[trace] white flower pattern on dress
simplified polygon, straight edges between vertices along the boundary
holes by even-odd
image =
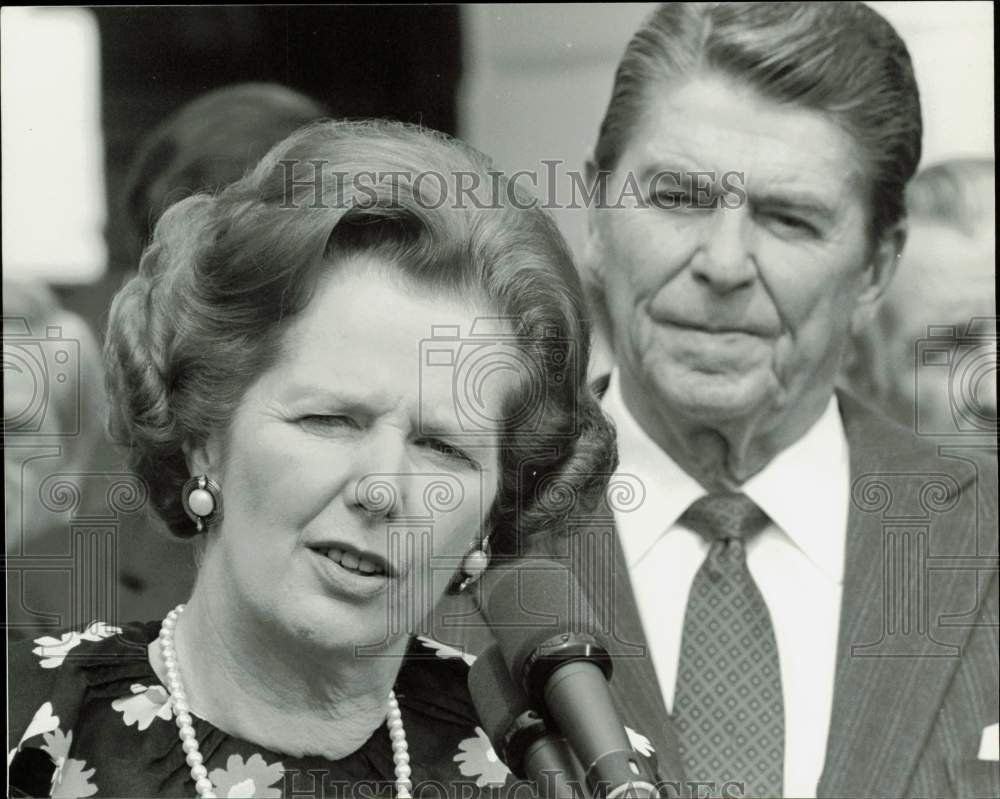
[[[653,756],[655,750],[651,742],[647,737],[625,725],[625,730],[632,748],[637,752],[648,758]]]
[[[284,768],[281,762],[268,765],[261,755],[255,754],[245,761],[239,754],[232,754],[227,760],[225,768],[218,768],[211,771],[208,776],[214,787],[215,794],[222,797],[249,799],[280,799],[282,793],[280,789],[271,787],[283,779]]]
[[[8,752],[7,763],[9,767],[14,756],[26,740],[37,735],[56,730],[59,725],[59,717],[53,714],[53,704],[47,700],[37,710],[21,738],[17,746]]]
[[[452,759],[458,763],[460,773],[467,777],[475,777],[477,787],[496,786],[502,786],[507,780],[511,773],[507,767],[496,754],[488,737],[481,727],[476,727],[476,737],[463,740],[459,745],[459,751]]]
[[[134,683],[130,688],[132,695],[113,700],[111,704],[112,708],[123,715],[123,721],[126,726],[137,724],[140,731],[146,730],[156,717],[169,722],[172,716],[172,708],[168,693],[161,685],[149,686]]]
[[[99,787],[92,781],[96,768],[87,768],[86,761],[69,757],[74,733],[61,730],[51,702],[46,702],[39,707],[16,748],[8,752],[8,764],[27,739],[42,735],[45,743],[42,749],[47,752],[55,766],[51,796],[61,799],[81,799],[96,794]],[[280,799],[282,792],[278,784],[283,779],[284,767],[281,762],[268,764],[260,754],[253,754],[248,758],[235,754],[228,757],[225,768],[212,769],[208,775],[218,797]],[[511,776],[510,771],[497,755],[482,727],[475,727],[475,736],[461,741],[453,758],[462,776],[474,778],[477,787],[502,786]],[[173,707],[163,686],[134,683],[130,687],[131,694],[112,700],[111,705],[127,727],[135,725],[138,731],[147,731],[157,718],[170,722]],[[33,653],[39,657],[41,668],[52,669],[60,666],[70,651],[84,641],[97,641],[122,632],[121,628],[94,621],[81,632],[70,631],[57,638],[47,636],[35,639]],[[459,659],[470,665],[476,660],[475,656],[421,635],[418,640],[442,659]],[[631,747],[646,757],[653,757],[654,751],[649,738],[626,726]]]
[[[97,792],[98,787],[89,780],[96,773],[94,768],[86,769],[86,761],[69,757],[73,736],[72,730],[65,733],[59,728],[59,717],[53,713],[53,704],[47,701],[39,707],[21,738],[18,746],[8,753],[8,768],[15,755],[28,739],[41,735],[44,742],[40,748],[48,754],[55,767],[51,781],[51,796],[60,799],[78,799],[91,796]]]
[[[45,744],[40,748],[48,753],[55,766],[51,784],[51,798],[56,799],[78,799],[94,795],[99,788],[89,780],[96,773],[94,768],[86,769],[86,761],[68,757],[73,737],[72,730],[64,733],[59,729],[43,734]]]
[[[59,639],[49,636],[43,636],[34,640],[38,646],[31,651],[41,659],[40,664],[42,668],[56,668],[62,665],[68,653],[83,641],[99,641],[112,635],[121,634],[121,627],[113,626],[101,621],[94,621],[81,632],[75,631],[64,632]]]
[[[476,656],[463,652],[458,649],[424,636],[418,636],[417,640],[427,647],[433,650],[437,657],[444,659],[461,659],[470,666],[475,662]]]

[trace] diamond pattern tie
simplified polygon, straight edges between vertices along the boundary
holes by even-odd
[[[688,780],[715,784],[707,789],[716,797],[727,782],[743,783],[743,797],[779,797],[783,796],[784,710],[777,646],[768,608],[746,565],[744,540],[767,525],[767,516],[744,494],[716,494],[697,500],[679,521],[710,540],[712,545],[692,584],[686,609],[673,709]]]

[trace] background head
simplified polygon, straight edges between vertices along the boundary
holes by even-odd
[[[593,211],[585,264],[607,316],[617,360],[661,404],[711,423],[762,413],[778,420],[784,407],[814,407],[828,398],[852,317],[882,291],[904,240],[904,188],[921,155],[921,121],[918,94],[907,49],[890,25],[870,8],[857,3],[678,3],[659,6],[629,43],[620,63],[589,170],[606,200]],[[753,347],[718,346],[741,364],[724,363],[706,354],[708,339],[683,341],[677,326],[756,334]]]
[[[150,482],[152,502],[174,532],[189,536],[194,529],[181,504],[181,486],[202,468],[244,473],[267,447],[266,424],[252,421],[268,407],[296,408],[297,397],[287,395],[286,370],[313,358],[314,375],[397,398],[399,408],[412,408],[429,388],[451,414],[452,428],[443,441],[450,448],[490,446],[494,484],[484,488],[490,500],[462,532],[457,556],[486,532],[496,550],[515,550],[517,538],[551,527],[555,513],[532,490],[539,481],[557,474],[585,497],[598,492],[613,457],[612,436],[586,385],[588,330],[583,314],[580,286],[564,242],[546,215],[490,176],[490,163],[476,151],[443,135],[398,123],[321,123],[299,131],[271,151],[251,173],[215,196],[199,195],[172,206],[161,219],[135,279],[115,298],[106,341],[114,434],[129,445],[135,467]],[[307,516],[288,523],[309,539],[320,519],[328,531],[367,505],[360,495],[373,441],[359,438],[357,448],[323,469],[309,468],[286,452],[291,473],[303,484],[316,485]],[[454,356],[446,395],[419,333],[406,327],[421,319],[423,336],[434,344],[433,319],[443,325],[459,322],[440,347]],[[226,500],[220,534],[241,546],[235,519],[253,520],[239,510],[239,485],[219,478]],[[365,350],[370,372],[343,372]],[[479,182],[461,198],[456,197],[455,175],[466,186]],[[409,430],[405,442],[426,440],[421,430]],[[387,473],[388,456],[369,471]],[[354,418],[344,411],[306,414]],[[353,419],[351,429],[377,429]],[[395,417],[399,431],[413,420]],[[383,517],[409,513],[385,508]],[[414,471],[402,455],[403,471]]]
[[[987,158],[962,158],[941,162],[920,171],[907,190],[909,236],[899,269],[874,318],[856,332],[844,372],[850,387],[920,433],[941,434],[996,430],[995,254],[995,161]],[[924,362],[923,351],[933,345],[942,355],[940,362]]]
[[[186,104],[156,127],[143,142],[131,166],[126,180],[125,205],[137,256],[148,241],[158,218],[170,204],[201,191],[211,192],[239,179],[274,145],[300,127],[330,115],[323,103],[277,83],[252,83],[235,84],[211,91]]]

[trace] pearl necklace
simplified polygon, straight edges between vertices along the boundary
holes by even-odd
[[[208,778],[193,725],[193,721],[181,677],[174,644],[174,633],[178,618],[185,609],[185,604],[180,604],[163,620],[158,640],[166,672],[167,685],[182,746],[198,796],[202,799],[215,799],[214,786]],[[390,691],[386,718],[393,752],[396,799],[411,799],[412,784],[407,741],[399,706],[394,692]]]

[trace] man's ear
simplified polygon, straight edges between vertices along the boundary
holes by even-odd
[[[592,376],[607,370],[613,349],[613,326],[607,308],[607,298],[605,293],[606,277],[605,272],[610,266],[606,251],[607,243],[604,239],[608,210],[602,210],[600,206],[607,203],[603,193],[607,191],[608,174],[600,171],[591,154],[585,163],[585,175],[588,200],[587,217],[587,235],[578,262],[584,289],[593,324],[594,338],[594,354],[590,362]],[[599,180],[601,185],[594,189]]]
[[[584,178],[588,197],[600,175],[600,172],[592,153],[588,153],[584,167]],[[588,200],[588,235],[593,235],[596,219],[595,211],[598,205],[600,205],[601,199],[598,194],[593,200]]]
[[[600,211],[598,207],[603,201],[599,193],[588,200],[587,215],[587,233],[581,260],[581,266],[586,280],[595,285],[599,286],[603,283],[600,271],[601,259],[599,255],[602,248],[601,236],[598,215]],[[585,165],[586,196],[590,197],[596,181],[600,180],[600,173],[592,154],[588,154]]]
[[[895,275],[901,259],[908,232],[906,220],[901,220],[879,238],[872,251],[869,263],[863,275],[864,284],[861,289],[852,318],[852,332],[856,334],[865,328],[875,316],[880,302]]]

